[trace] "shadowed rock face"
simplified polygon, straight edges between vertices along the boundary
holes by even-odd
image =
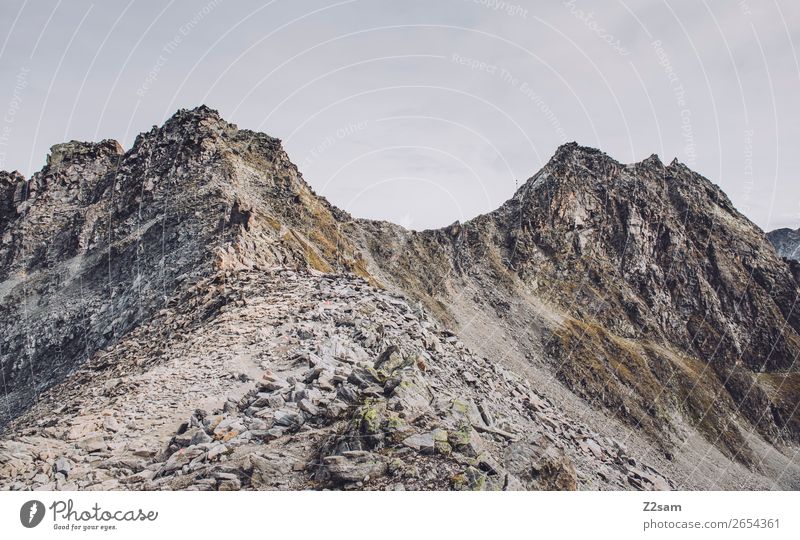
[[[796,230],[792,230],[787,228],[783,228],[768,233],[767,237],[774,246],[780,256],[787,259],[791,259],[796,261],[800,260],[800,229]]]
[[[670,469],[676,487],[739,487],[726,476],[753,474],[752,486],[794,486],[799,476],[789,457],[800,440],[800,375],[795,361],[800,353],[800,314],[796,308],[800,270],[780,258],[761,231],[737,211],[719,188],[679,163],[662,164],[655,155],[638,164],[623,165],[597,150],[566,144],[498,210],[439,230],[415,232],[387,223],[354,219],[312,192],[275,139],[232,126],[207,107],[179,112],[163,126],[141,135],[125,154],[114,141],[53,146],[46,168],[27,181],[16,173],[0,173],[0,355],[7,396],[3,423],[27,410],[36,396],[164,314],[165,308],[205,278],[280,267],[302,272],[351,275],[414,300],[489,362],[513,371],[570,414],[581,416],[594,430],[613,429],[644,455]],[[519,461],[541,459],[543,446],[501,449],[525,486],[549,485]],[[555,467],[553,487],[575,484],[574,468],[560,452],[541,470]],[[335,471],[318,471],[322,478],[336,477],[351,457],[361,468],[374,461],[368,455],[329,459]],[[692,479],[695,463],[706,459],[719,476],[718,484]],[[19,430],[35,416],[31,411],[13,425]],[[344,455],[328,445],[315,451]],[[633,479],[627,483],[636,488],[648,483]]]

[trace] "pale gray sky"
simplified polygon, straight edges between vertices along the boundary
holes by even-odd
[[[390,220],[417,229],[446,225],[496,208],[546,162],[560,143],[573,140],[600,148],[622,162],[638,161],[656,152],[666,163],[676,157],[723,187],[740,209],[763,228],[800,227],[800,64],[800,4],[793,0],[565,0],[537,1],[511,0],[380,0],[166,1],[2,0],[0,14],[0,168],[31,173],[42,166],[49,147],[61,141],[114,138],[129,148],[137,133],[161,123],[177,109],[206,103],[235,124],[279,137],[314,189],[356,216]]]

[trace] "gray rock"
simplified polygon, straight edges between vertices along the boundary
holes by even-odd
[[[72,467],[72,462],[65,457],[59,457],[54,464],[54,472],[63,474],[66,477],[68,477]]]
[[[197,430],[192,436],[189,442],[189,445],[196,445],[200,444],[209,443],[213,440],[204,430]]]
[[[312,417],[319,416],[319,409],[312,403],[310,399],[303,399],[298,402],[298,406],[302,411],[306,413]]]
[[[121,427],[117,421],[113,416],[106,416],[103,420],[103,426],[107,431],[115,432],[120,431]]]
[[[304,420],[302,414],[296,410],[284,408],[274,412],[274,420],[276,425],[291,428],[296,428],[303,424]]]
[[[424,454],[432,454],[435,450],[435,440],[432,432],[416,434],[407,437],[401,442],[406,446]]]
[[[79,446],[87,452],[90,453],[106,450],[108,446],[106,442],[102,436],[93,436],[84,439],[78,442],[78,446]]]
[[[387,468],[386,463],[378,456],[369,452],[361,451],[348,451],[340,455],[328,456],[323,459],[323,467],[333,483],[343,483],[362,482],[366,477],[375,478],[386,473]]]
[[[209,461],[213,461],[228,453],[229,451],[228,447],[224,444],[218,444],[210,449],[206,455],[206,459]]]
[[[181,447],[185,447],[190,445],[195,436],[201,433],[206,433],[202,428],[191,428],[180,434],[175,435],[174,440],[175,444]]]

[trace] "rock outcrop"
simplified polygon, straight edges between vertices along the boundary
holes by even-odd
[[[6,395],[0,451],[0,485],[6,488],[111,489],[670,489],[797,488],[800,470],[793,458],[800,443],[800,374],[795,361],[800,353],[799,270],[779,257],[762,232],[737,211],[717,187],[679,163],[664,165],[654,156],[638,164],[622,165],[599,151],[572,144],[562,146],[550,162],[497,211],[438,230],[415,232],[387,223],[355,219],[312,192],[275,138],[235,127],[206,107],[179,112],[161,127],[139,136],[127,153],[112,141],[55,145],[43,170],[27,180],[17,173],[0,173],[0,356]]]

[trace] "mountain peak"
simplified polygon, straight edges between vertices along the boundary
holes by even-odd
[[[653,166],[659,168],[664,168],[663,163],[658,155],[654,153],[650,156],[641,162],[641,164],[649,166]]]
[[[167,122],[179,122],[177,123],[196,120],[211,120],[218,121],[223,120],[218,110],[212,108],[204,104],[202,104],[196,107],[188,109],[178,109],[170,118]]]
[[[583,156],[603,156],[608,157],[605,153],[598,149],[593,147],[583,146],[576,142],[572,141],[561,145],[557,148],[551,160],[562,161],[572,158],[579,158]]]
[[[217,110],[211,108],[205,105],[201,105],[191,109],[178,109],[170,118],[169,117],[159,129],[167,131],[182,130],[194,130],[204,132],[213,132],[218,133],[227,129],[236,129],[235,125],[229,123],[222,118]],[[154,126],[154,130],[158,130],[159,126]]]
[[[363,404],[357,428],[335,447],[316,447],[306,461],[342,467],[348,459],[382,460],[383,424],[369,419],[421,407],[427,419],[439,418],[439,402],[488,434],[497,456],[528,476],[541,448],[529,435],[543,409],[542,400],[517,383],[503,390],[482,381],[504,363],[550,394],[560,410],[588,411],[597,436],[560,428],[552,434],[579,469],[580,487],[622,488],[667,485],[617,470],[630,460],[619,457],[608,433],[629,432],[637,464],[651,460],[690,486],[728,487],[727,479],[702,483],[723,466],[757,486],[795,487],[800,469],[777,454],[775,468],[791,468],[793,477],[759,470],[757,464],[773,444],[798,445],[800,434],[795,360],[800,353],[797,272],[779,258],[758,229],[735,210],[719,188],[675,160],[667,171],[656,154],[637,164],[623,165],[599,150],[569,142],[502,208],[461,225],[410,233],[387,223],[353,219],[311,191],[275,138],[234,127],[207,105],[178,111],[161,126],[141,135],[125,155],[115,141],[54,145],[46,167],[29,181],[0,172],[0,363],[9,405],[0,411],[0,425],[29,409],[38,393],[60,380],[65,384],[39,403],[63,402],[61,390],[70,389],[79,401],[107,386],[102,378],[122,366],[106,397],[129,392],[132,372],[120,362],[119,344],[142,351],[135,373],[167,366],[196,373],[185,336],[218,336],[200,355],[212,360],[227,346],[230,328],[243,340],[238,360],[254,359],[254,374],[271,390],[288,390],[288,378],[305,381],[285,395],[300,396],[301,405],[275,398],[276,412],[252,424],[251,404],[265,402],[253,387],[242,417],[225,420],[225,427],[240,423],[249,430],[225,444],[254,444],[260,455],[267,438],[280,445],[297,421],[321,421],[307,384],[325,392],[326,425],[354,425],[343,413]],[[437,376],[434,394],[414,394],[421,386],[374,378],[386,363],[419,370],[421,377]],[[414,438],[413,446],[445,454],[470,442],[453,422],[453,437]],[[153,442],[153,455],[175,455],[163,471],[187,456],[177,445],[199,447],[182,433]],[[437,398],[462,396],[471,389],[502,407],[469,419],[471,406]],[[414,299],[396,318],[378,322],[397,301],[374,297],[373,285]],[[352,342],[348,371],[322,375],[344,349],[331,331]],[[409,362],[393,353],[386,336],[400,327]],[[461,358],[459,341],[489,359],[485,375],[471,355]],[[186,396],[183,377],[165,378],[165,391]],[[189,421],[200,439],[225,434],[202,432],[205,413]],[[426,308],[450,329],[438,331],[419,315]],[[717,449],[698,475],[697,455],[708,456],[711,446]],[[214,385],[223,375],[195,379],[197,386]],[[312,448],[304,431],[290,434],[297,443]],[[55,426],[32,413],[30,426]],[[219,409],[238,416],[237,405],[218,403]],[[286,385],[262,370],[284,371]],[[36,298],[36,317],[28,317],[28,298]],[[360,391],[383,398],[361,402]],[[596,460],[618,455],[601,470]],[[153,339],[155,328],[167,331],[163,339]],[[30,472],[54,469],[37,463]],[[0,445],[0,478],[5,458]]]

